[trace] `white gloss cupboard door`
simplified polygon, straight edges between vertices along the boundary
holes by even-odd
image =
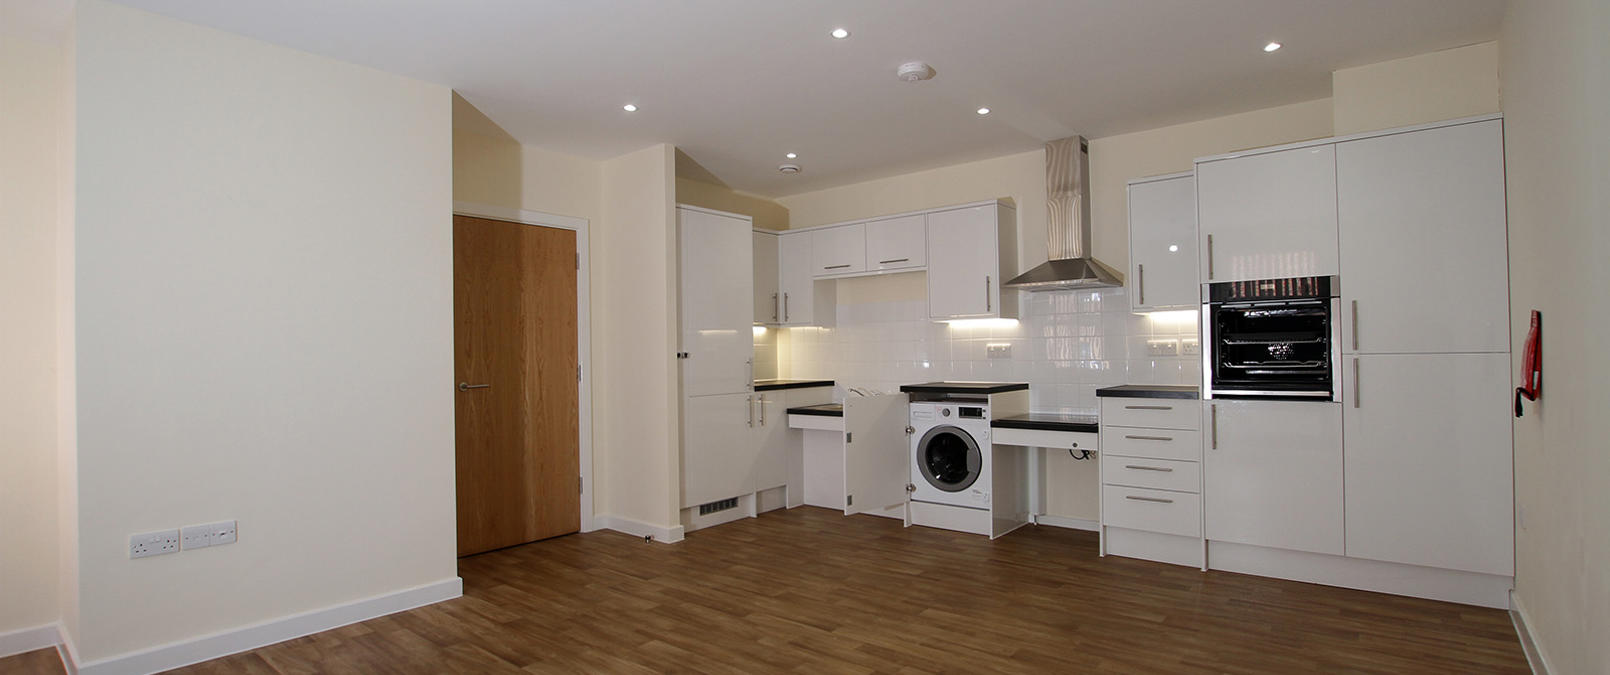
[[[781,324],[788,326],[827,325],[832,323],[834,309],[833,294],[829,291],[832,282],[824,282],[823,297],[819,298],[813,268],[814,237],[812,230],[779,235],[780,300]]]
[[[1411,353],[1498,352],[1510,349],[1503,130],[1499,119],[1338,143],[1337,168],[1344,349],[1350,353]]]
[[[996,205],[986,205],[928,214],[927,219],[928,263],[927,281],[930,316],[934,319],[977,318],[1000,316],[1000,278]]]
[[[1322,145],[1197,163],[1196,178],[1201,282],[1219,282],[1339,274],[1337,235],[1335,146]]]
[[[752,386],[753,331],[752,225],[749,220],[678,207],[681,351],[688,355],[681,360],[683,393],[688,397],[749,391]]]
[[[756,393],[753,403],[754,411],[754,433],[758,446],[755,464],[754,491],[766,490],[787,484],[789,475],[788,431],[786,410],[788,406],[789,390],[773,390]]]
[[[864,223],[854,223],[809,231],[813,241],[812,258],[814,262],[813,275],[818,276],[833,276],[863,272],[866,270],[866,229]]]
[[[1195,181],[1192,174],[1131,181],[1128,187],[1128,203],[1130,247],[1129,295],[1133,311],[1151,311],[1167,309],[1197,309],[1200,305],[1200,286],[1198,270]]]
[[[1346,550],[1347,556],[1506,576],[1513,574],[1513,467],[1509,354],[1363,355],[1343,359],[1345,440]]]
[[[910,479],[910,439],[904,432],[910,416],[908,395],[902,393],[847,398],[844,403],[846,437],[844,447],[845,515],[881,510],[906,503],[909,494],[905,488]]]
[[[745,393],[684,398],[683,406],[682,495],[681,506],[685,508],[753,492],[761,449],[754,425],[754,395]]]
[[[1344,554],[1342,406],[1333,402],[1216,400],[1205,402],[1203,506],[1207,539],[1274,548],[1338,555]]]
[[[926,217],[920,214],[872,221],[865,224],[866,250],[866,271],[885,271],[924,267],[926,263],[927,247]]]
[[[780,272],[779,265],[779,235],[762,232],[752,232],[753,252],[753,296],[754,300],[753,321],[758,324],[776,324],[781,322]]]

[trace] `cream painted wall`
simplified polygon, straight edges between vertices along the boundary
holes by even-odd
[[[1553,673],[1610,673],[1610,530],[1610,457],[1602,426],[1604,411],[1610,408],[1610,390],[1604,386],[1610,363],[1602,341],[1610,331],[1610,268],[1603,263],[1610,254],[1610,45],[1610,4],[1599,0],[1530,0],[1510,3],[1500,39],[1506,141],[1515,373],[1518,369],[1530,309],[1541,309],[1544,321],[1544,392],[1516,423],[1517,570],[1516,600]]]
[[[63,169],[62,148],[70,132],[64,107],[69,74],[62,45],[14,35],[0,35],[0,243],[0,384],[0,487],[0,599],[0,634],[55,622],[60,616],[58,605],[59,531],[57,469],[57,287],[56,254]]]
[[[712,209],[751,216],[756,227],[772,230],[788,230],[790,219],[788,209],[775,201],[736,191],[726,187],[679,176],[676,180],[676,202]]]
[[[1334,134],[1343,135],[1499,112],[1498,42],[1487,42],[1333,72]]]
[[[80,658],[88,661],[456,578],[453,459],[450,91],[440,87],[93,0],[78,5],[76,269]],[[238,544],[139,560],[128,559],[129,533],[237,518]]]

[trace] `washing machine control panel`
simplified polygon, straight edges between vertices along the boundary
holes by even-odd
[[[985,409],[981,407],[962,406],[957,408],[958,417],[965,419],[984,419],[985,415]]]

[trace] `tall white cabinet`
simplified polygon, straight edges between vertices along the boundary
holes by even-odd
[[[677,209],[679,249],[679,356],[682,396],[682,506],[689,507],[751,492],[759,445],[754,431],[753,356],[753,252],[752,221],[747,217],[681,205]]]
[[[1254,151],[1231,156],[1198,160],[1196,172],[1201,281],[1205,283],[1338,274],[1336,149],[1328,144],[1274,151]]]
[[[1132,310],[1138,312],[1166,310],[1198,309],[1200,300],[1196,224],[1196,195],[1194,173],[1181,173],[1133,180],[1128,183],[1128,205],[1130,241],[1129,296]]]

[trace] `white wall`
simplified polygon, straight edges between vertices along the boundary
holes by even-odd
[[[92,0],[82,1],[78,15],[76,260],[80,599],[79,651],[85,661],[454,578],[450,96],[447,89]],[[129,533],[238,518],[238,544],[139,560],[128,560]]]
[[[1543,395],[1516,424],[1517,567],[1516,598],[1554,673],[1610,673],[1610,528],[1610,457],[1601,422],[1610,402],[1605,383],[1610,364],[1602,339],[1610,330],[1610,265],[1610,188],[1610,10],[1610,4],[1599,0],[1530,0],[1510,3],[1500,40],[1506,141],[1515,373],[1518,369],[1530,309],[1540,309],[1543,316]]]
[[[1343,135],[1497,112],[1499,108],[1498,44],[1487,42],[1333,72],[1334,134]]]
[[[66,107],[70,73],[63,45],[44,36],[32,37],[0,33],[0,243],[0,384],[0,494],[0,586],[0,634],[52,623],[58,619],[59,519],[57,473],[57,285],[56,252],[66,165],[62,155],[70,131]]]

